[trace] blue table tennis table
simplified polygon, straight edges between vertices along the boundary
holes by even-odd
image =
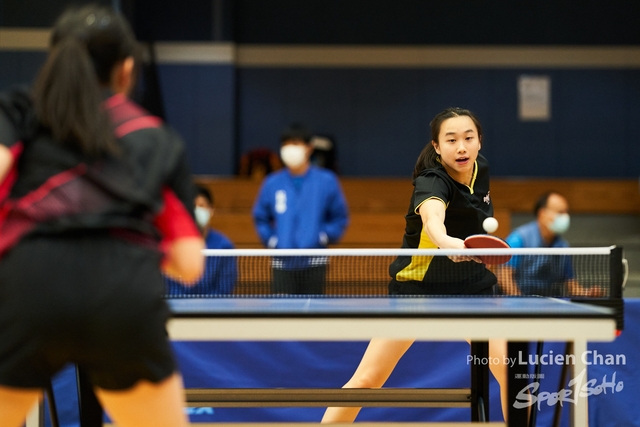
[[[409,339],[439,341],[471,340],[473,351],[486,352],[486,348],[474,350],[473,344],[495,339],[508,340],[509,358],[518,357],[519,352],[527,351],[527,341],[564,341],[573,343],[573,354],[580,355],[587,350],[587,341],[613,341],[616,336],[615,313],[612,309],[560,299],[536,297],[512,297],[374,298],[332,298],[263,297],[259,298],[228,298],[176,299],[168,300],[172,315],[167,327],[171,340],[194,341],[238,340],[249,341],[280,340],[328,340],[335,341],[368,340],[374,337],[394,339]],[[509,388],[510,402],[515,402],[516,393],[530,382],[521,375],[528,367],[515,363],[509,370]],[[485,365],[483,373],[472,373],[472,389],[481,404],[486,404],[488,389],[474,382],[487,382],[488,374]],[[572,418],[574,426],[588,426],[587,398],[580,398],[575,405]],[[527,411],[509,406],[509,425],[527,426]],[[576,356],[573,371],[579,372],[587,368],[581,358]]]

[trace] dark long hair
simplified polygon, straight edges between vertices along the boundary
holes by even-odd
[[[475,114],[468,110],[457,107],[450,107],[437,114],[430,123],[431,133],[431,140],[427,143],[418,157],[414,168],[413,179],[420,175],[423,170],[428,168],[432,168],[438,165],[437,156],[438,156],[432,143],[432,141],[439,143],[438,138],[442,123],[446,120],[454,117],[467,116],[473,121],[477,129],[479,139],[482,140],[482,126],[479,120]]]
[[[50,43],[51,49],[48,58],[37,76],[33,90],[34,105],[37,117],[42,125],[50,130],[54,140],[62,144],[75,148],[88,155],[93,156],[117,152],[115,138],[108,118],[101,105],[105,88],[109,85],[114,66],[136,52],[136,42],[132,31],[124,18],[106,7],[86,6],[78,9],[70,9],[61,16],[55,24]]]

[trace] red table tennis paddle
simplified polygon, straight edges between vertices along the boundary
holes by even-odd
[[[509,248],[509,245],[503,240],[495,236],[483,234],[479,234],[475,235],[472,235],[466,238],[464,242],[466,247],[469,248],[478,249]],[[512,257],[508,254],[503,255],[478,255],[484,264],[490,264],[494,265],[503,264],[509,261]]]

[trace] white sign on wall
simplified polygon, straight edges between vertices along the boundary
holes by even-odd
[[[521,75],[518,80],[518,93],[519,101],[518,105],[519,111],[519,118],[523,121],[549,121],[551,118],[551,81],[549,76],[543,75]]]

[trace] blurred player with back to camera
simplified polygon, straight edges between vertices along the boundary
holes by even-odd
[[[102,404],[119,427],[186,427],[183,386],[164,327],[170,311],[162,297],[164,289],[163,273],[192,282],[198,279],[203,269],[203,239],[192,217],[195,192],[181,138],[165,125],[126,98],[133,86],[137,42],[126,20],[120,15],[105,7],[88,6],[63,13],[53,28],[49,56],[38,74],[32,93],[17,89],[0,95],[0,424],[4,427],[20,427],[52,376],[67,363],[76,363],[90,379]]]

